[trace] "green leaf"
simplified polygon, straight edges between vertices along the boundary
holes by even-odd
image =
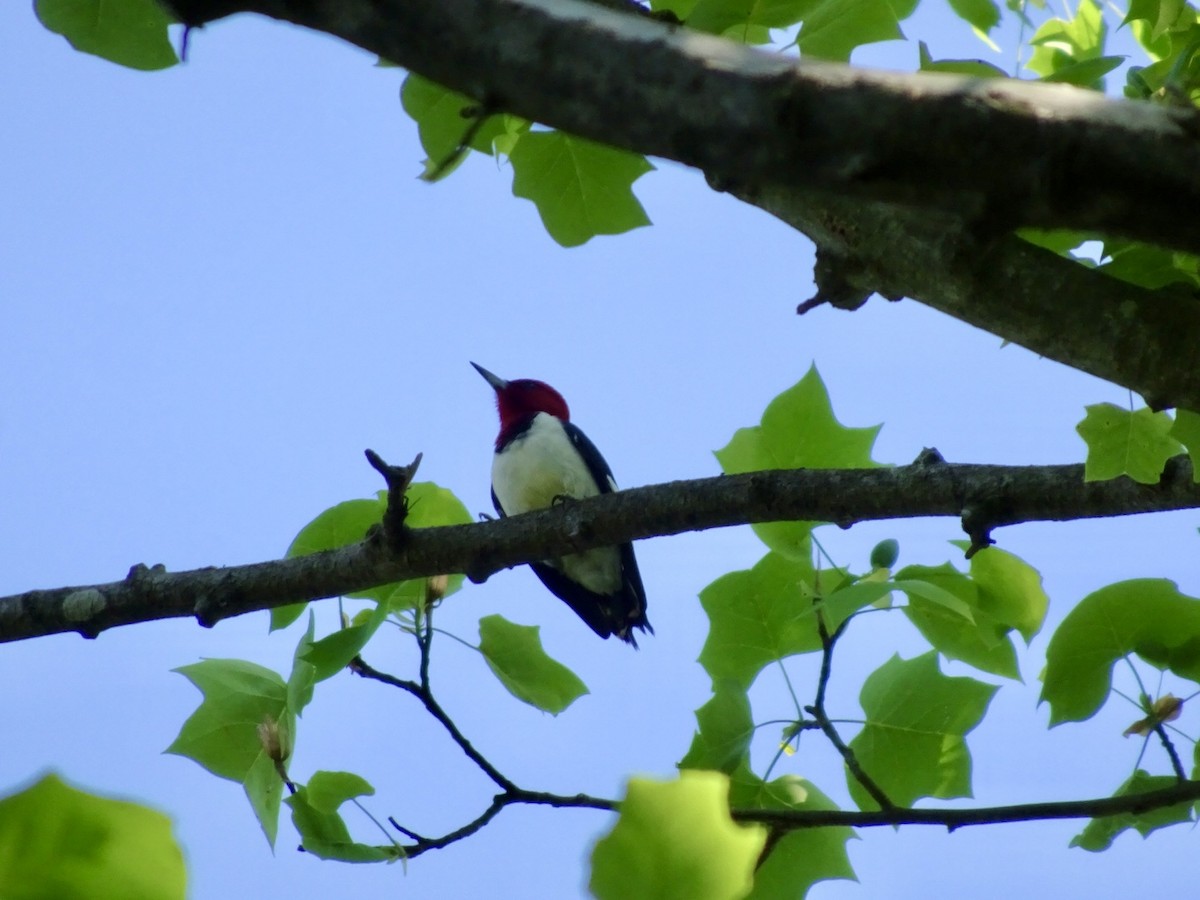
[[[277,835],[279,810],[283,794],[283,782],[272,760],[264,753],[254,761],[243,780],[243,790],[269,843],[273,848]]]
[[[718,35],[738,26],[774,28],[784,28],[796,24],[812,5],[812,0],[698,0],[686,17],[686,24],[690,29]]]
[[[868,677],[859,696],[867,724],[849,744],[863,769],[895,804],[907,807],[922,797],[950,798],[970,796],[971,761],[964,737],[982,718],[997,688],[969,678],[944,676],[939,670],[936,653],[931,652],[906,662],[896,655]],[[847,770],[847,782],[852,796],[861,809],[878,808],[877,804]]]
[[[299,716],[312,699],[316,680],[316,667],[305,658],[311,650],[314,643],[315,625],[315,618],[310,610],[308,626],[305,632],[301,637],[293,654],[293,667],[287,683],[287,708],[295,715]]]
[[[985,608],[978,585],[947,563],[939,567],[909,566],[897,573],[895,585],[906,593],[909,601],[903,612],[932,646],[948,658],[962,661],[983,671],[1015,679],[1020,678],[1015,649],[1007,636],[1011,626],[998,622]],[[953,598],[960,607],[950,606],[945,597]]]
[[[1107,31],[1100,9],[1093,0],[1080,0],[1075,16],[1070,19],[1053,19],[1044,23],[1030,40],[1030,44],[1035,48],[1027,65],[1028,69],[1045,78],[1081,62],[1102,57]]]
[[[650,0],[649,7],[653,12],[669,12],[675,15],[680,22],[686,22],[698,4],[698,0]]]
[[[1174,421],[1164,412],[1154,412],[1145,407],[1132,412],[1110,403],[1088,405],[1086,418],[1077,425],[1076,430],[1089,447],[1085,467],[1085,481],[1102,481],[1126,475],[1141,484],[1157,484],[1167,460],[1182,451],[1182,447],[1169,435]]]
[[[1103,90],[1103,77],[1124,63],[1127,57],[1123,56],[1104,56],[1063,65],[1041,79],[1049,83],[1066,83],[1081,87]]]
[[[426,176],[430,175],[455,153],[474,123],[481,104],[468,97],[443,87],[411,72],[405,79],[401,91],[401,100],[404,111],[417,123],[420,142],[427,156],[424,163]],[[471,149],[488,154],[493,153],[493,141],[507,132],[502,115],[492,115],[480,126],[470,142]],[[443,173],[443,177],[455,169],[461,160]]]
[[[594,846],[589,889],[600,900],[733,900],[746,896],[752,887],[755,864],[767,838],[765,828],[739,826],[730,818],[728,804],[729,778],[721,773],[683,770],[676,781],[662,782],[631,778],[616,826]]]
[[[983,33],[988,34],[1000,22],[1000,11],[998,5],[992,0],[949,0],[949,5],[956,15]]]
[[[1181,594],[1173,582],[1163,579],[1136,579],[1107,586],[1088,595],[1067,615],[1052,637],[1047,650],[1042,699],[1051,705],[1050,725],[1090,718],[1104,703],[1110,691],[1113,665],[1132,652],[1159,669],[1167,669],[1186,679],[1200,682],[1200,600]]]
[[[948,563],[940,567],[910,566],[898,572],[892,586],[906,593],[911,601],[915,598],[937,606],[968,623],[974,623],[973,607],[978,606],[977,599],[970,590],[966,578]]]
[[[364,540],[369,530],[380,523],[386,509],[387,491],[379,491],[375,498],[344,501],[322,512],[299,532],[287,550],[285,556],[291,558],[308,555],[349,545]]]
[[[557,715],[566,709],[577,699],[588,692],[586,685],[569,669],[546,654],[543,650],[539,635],[540,627],[516,625],[499,615],[491,615],[480,619],[479,626],[481,643],[479,648],[491,670],[513,696],[539,709]]]
[[[285,709],[286,687],[278,674],[248,661],[232,659],[207,659],[172,670],[187,677],[205,696],[202,704],[185,723],[176,739],[166,752],[189,757],[219,777],[240,782],[263,749],[256,729],[268,717],[278,721]]]
[[[101,57],[115,63],[139,70],[158,70],[169,67],[179,61],[169,39],[168,26],[174,21],[156,0],[35,0],[36,14],[44,27],[65,37],[76,50]]]
[[[714,684],[713,694],[709,701],[695,711],[698,729],[687,753],[678,765],[683,769],[713,770],[731,774],[741,765],[745,765],[754,731],[750,703],[745,691],[735,682],[724,680]]]
[[[1110,239],[1104,241],[1104,253],[1101,268],[1106,275],[1153,290],[1158,290],[1171,285],[1182,285],[1185,289],[1200,286],[1200,258],[1133,241]]]
[[[970,576],[977,588],[978,609],[1002,625],[1019,630],[1027,644],[1041,630],[1048,609],[1049,599],[1042,586],[1042,577],[1037,570],[1015,555],[996,547],[989,547],[973,554],[970,564]],[[968,542],[954,542],[965,550]]]
[[[720,577],[701,591],[700,600],[710,620],[710,631],[698,660],[716,683],[726,678],[743,689],[748,688],[762,668],[772,662],[795,654],[820,650],[821,643],[811,611],[813,571],[811,565],[795,561],[773,551],[765,555],[752,569],[733,572]]]
[[[710,632],[698,659],[716,683],[726,678],[746,690],[765,665],[788,656],[820,650],[822,645],[815,612],[819,609],[830,633],[851,615],[887,595],[894,587],[886,582],[865,581],[836,585],[826,594],[818,596],[814,586],[845,576],[839,572],[814,572],[811,565],[770,551],[750,570],[735,571],[717,579],[701,591],[700,600],[710,620]]]
[[[534,202],[549,235],[563,247],[580,246],[596,235],[623,233],[651,223],[632,190],[633,182],[654,168],[644,157],[560,132],[526,133],[508,155],[514,171],[513,194]]]
[[[796,42],[804,56],[847,62],[852,51],[859,46],[870,43],[905,38],[898,23],[911,15],[916,5],[915,0],[818,0],[806,14]]]
[[[1177,28],[1180,24],[1189,25],[1197,20],[1195,10],[1183,0],[1131,0],[1128,11],[1121,26],[1129,25],[1143,19],[1149,26],[1143,46],[1155,43],[1163,35]]]
[[[1016,231],[1017,236],[1028,242],[1061,255],[1074,257],[1072,252],[1088,241],[1095,237],[1085,232],[1063,229],[1051,229],[1021,228]]]
[[[1176,439],[1186,448],[1192,464],[1193,482],[1200,482],[1200,414],[1184,409],[1177,409],[1169,437]]]
[[[777,469],[806,468],[867,468],[879,466],[870,457],[880,427],[852,428],[841,425],[834,416],[828,393],[814,364],[798,383],[773,399],[765,410],[759,425],[738,430],[725,447],[714,452],[725,474]],[[813,522],[780,522],[753,525],[754,531],[769,548],[798,560],[808,560],[812,554],[808,538]]]
[[[348,800],[362,796],[374,796],[375,789],[363,778],[353,773],[334,771],[317,771],[307,782],[307,798],[310,805],[319,812],[330,813],[336,812],[341,805]]]
[[[70,787],[51,773],[33,785],[0,801],[0,897],[64,900],[183,900],[186,894],[186,871],[181,850],[172,833],[170,820],[164,814],[135,803],[101,797]]]
[[[925,50],[920,57],[919,70],[925,72],[935,72],[979,78],[999,78],[1008,77],[1007,73],[998,67],[982,60],[968,59],[933,60]]]
[[[773,469],[808,468],[871,468],[880,465],[871,459],[871,451],[881,426],[855,428],[843,426],[834,415],[828,392],[814,364],[799,382],[773,399],[765,410],[760,425],[738,430],[727,446],[715,452],[724,472],[730,474]]]
[[[203,702],[184,724],[179,734],[165,752],[191,758],[217,776],[242,783],[268,840],[273,846],[276,834],[279,804],[282,794],[282,782],[271,759],[266,755],[258,728],[274,722],[290,739],[294,739],[294,718],[286,707],[288,688],[277,673],[244,660],[210,659],[173,670],[188,678],[204,695]]]
[[[301,657],[314,667],[314,680],[320,682],[340,672],[357,656],[385,619],[389,608],[384,604],[377,604],[367,620],[360,624],[343,628],[313,643]]]
[[[789,832],[778,841],[756,871],[754,887],[749,896],[750,900],[791,900],[804,896],[812,885],[822,880],[855,879],[846,851],[846,844],[855,835],[849,827],[833,826],[824,828],[800,829]],[[789,774],[767,784],[743,766],[731,779],[730,806],[759,809],[823,811],[838,809],[837,805],[809,781]]]
[[[1127,813],[1092,819],[1084,829],[1072,839],[1070,846],[1096,852],[1108,849],[1120,833],[1129,829],[1136,829],[1144,838],[1155,830],[1172,825],[1193,820],[1193,802],[1185,801],[1178,804],[1141,813]],[[1179,783],[1174,776],[1153,776],[1139,769],[1112,796],[1120,797],[1174,787]]]
[[[285,799],[292,811],[292,821],[301,836],[303,849],[319,858],[356,863],[392,861],[403,856],[401,849],[394,845],[379,847],[354,842],[338,810],[343,803],[356,797],[374,794],[374,789],[362,778],[351,773],[318,771],[314,774],[307,785],[299,786],[296,793]]]
[[[814,616],[819,609],[824,615],[829,629],[835,628],[850,615],[870,605],[878,605],[896,589],[897,585],[890,580],[867,577],[856,582],[846,582],[820,597],[803,611],[804,616]],[[828,570],[822,570],[814,580],[816,584],[827,580],[830,574]]]

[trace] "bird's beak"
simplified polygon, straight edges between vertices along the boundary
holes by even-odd
[[[498,392],[502,391],[508,386],[508,382],[471,361],[471,364],[488,383]]]

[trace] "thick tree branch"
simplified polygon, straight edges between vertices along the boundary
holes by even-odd
[[[822,300],[853,308],[875,292],[887,297],[909,297],[1057,361],[1134,390],[1156,409],[1177,406],[1200,410],[1200,303],[1195,296],[1177,289],[1150,291],[1112,278],[1012,236],[1002,236],[980,243],[970,224],[954,217],[921,213],[888,204],[866,204],[775,187],[733,189],[737,196],[762,208],[811,237],[829,260],[817,268],[818,295],[799,311],[803,312]]]
[[[991,241],[1019,226],[1063,227],[1139,239],[1200,254],[1200,115],[1194,110],[1115,100],[1078,89],[999,79],[981,81],[946,75],[883,73],[768,54],[638,15],[576,0],[170,0],[181,20],[198,25],[241,11],[255,12],[334,34],[488,105],[620,147],[697,166],[717,185],[770,210],[810,236],[827,255],[850,265],[850,277],[826,273],[821,294],[851,308],[871,294],[911,296],[1038,353],[1133,389],[1157,405],[1200,409],[1200,305],[1195,298],[1140,290],[1009,240]]]
[[[1158,485],[1140,485],[1126,478],[1085,484],[1082,465],[1014,467],[939,463],[864,470],[779,470],[685,481],[627,490],[520,516],[468,525],[405,531],[400,541],[377,533],[357,544],[300,558],[168,574],[162,567],[135,566],[124,580],[112,583],[41,590],[0,598],[0,642],[73,631],[92,638],[111,627],[166,618],[194,616],[205,627],[234,615],[349,593],[408,578],[463,572],[478,582],[504,567],[625,541],[747,523],[788,520],[829,521],[846,527],[856,522],[905,517],[964,516],[974,544],[984,544],[991,528],[1031,521],[1058,521],[1200,507],[1200,486],[1193,483],[1190,462],[1181,457],[1171,461]]]
[[[256,12],[333,34],[483,102],[596,140],[693,165],[722,180],[781,184],[956,212],[1011,227],[1018,225],[1083,228],[1122,234],[1200,253],[1200,221],[1188,212],[1200,207],[1200,118],[1193,111],[1121,101],[1069,87],[927,74],[899,75],[794,59],[574,0],[170,0],[183,20],[199,24],[239,11]]]

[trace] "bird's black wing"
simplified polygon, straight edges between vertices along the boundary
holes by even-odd
[[[654,632],[646,617],[646,602],[645,591],[631,542],[618,546],[621,560],[623,586],[621,597],[608,598],[609,617],[609,632],[637,646],[630,630],[635,627]],[[601,493],[611,493],[617,488],[610,468],[603,456],[582,430],[570,422],[564,422],[563,427],[568,437],[579,452]],[[550,590],[557,592],[539,571],[539,575]],[[600,631],[589,621],[594,630]]]

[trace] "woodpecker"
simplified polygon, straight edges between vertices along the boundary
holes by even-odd
[[[564,499],[584,499],[617,489],[609,466],[587,436],[569,420],[569,409],[563,397],[545,382],[527,379],[506,381],[474,363],[470,363],[495,390],[500,422],[492,468],[492,499],[497,513],[503,517],[550,506]],[[529,564],[546,587],[561,599],[603,639],[613,635],[637,647],[632,629],[654,632],[646,617],[646,597],[631,543],[605,547]]]

